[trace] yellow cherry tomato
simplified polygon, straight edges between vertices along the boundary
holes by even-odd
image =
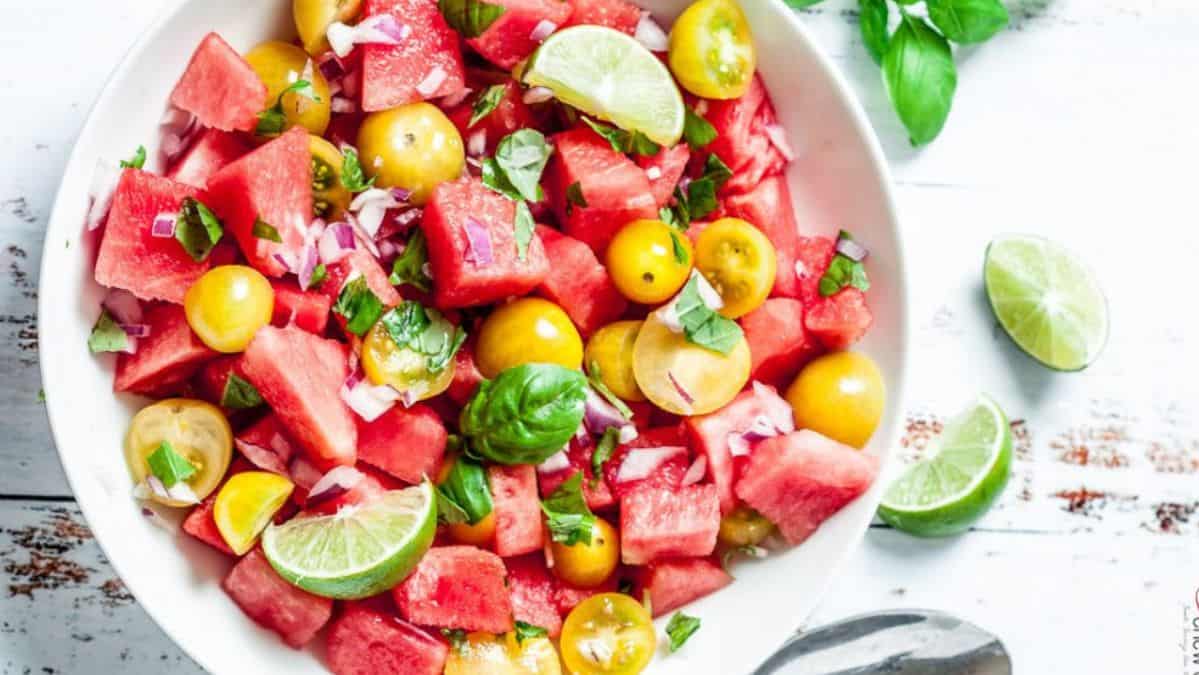
[[[836,352],[815,359],[804,368],[786,392],[786,398],[794,409],[797,426],[813,430],[842,443],[858,448],[865,446],[878,426],[885,404],[885,387],[881,373],[873,361],[866,355],[856,352]]]
[[[605,593],[593,596],[576,606],[567,617],[563,626],[560,642],[562,658],[570,672],[576,675],[636,675],[644,670],[652,659],[657,647],[657,638],[650,613],[641,603],[626,595],[618,593]]]
[[[506,369],[527,363],[551,363],[578,370],[582,365],[583,345],[580,335],[568,316],[558,305],[540,298],[523,298],[497,308],[481,325],[475,350],[475,360],[480,371],[486,378],[493,378]]]
[[[327,52],[330,48],[326,35],[329,26],[335,22],[350,23],[361,12],[362,0],[293,0],[293,15],[300,39],[308,53],[315,57]]]
[[[721,518],[718,536],[720,541],[725,544],[733,547],[756,545],[766,538],[774,529],[774,524],[756,511],[746,506],[740,506]]]
[[[238,555],[248,552],[254,545],[259,535],[270,523],[275,514],[289,498],[294,488],[290,480],[277,474],[263,471],[249,471],[236,474],[229,479],[217,494],[213,509],[213,517],[218,530],[228,546]]]
[[[496,528],[495,510],[494,510],[473,526],[467,523],[451,524],[447,526],[448,533],[459,543],[483,547],[488,546],[494,539]]]
[[[376,186],[383,188],[402,188],[411,191],[410,202],[418,206],[426,203],[434,188],[440,183],[457,179],[462,174],[465,163],[465,150],[461,136],[452,122],[435,106],[428,103],[420,102],[370,114],[363,122],[357,137],[361,162],[367,176],[376,178]]]
[[[680,15],[670,33],[668,47],[668,62],[673,73],[683,87],[697,96],[712,99],[733,99],[741,97],[748,89],[753,79],[756,67],[756,53],[753,36],[748,21],[736,0],[698,0]]]
[[[310,136],[310,151],[312,159],[312,189],[314,201],[314,213],[316,217],[331,221],[339,220],[352,201],[352,195],[344,186],[341,180],[341,170],[343,158],[342,152],[330,142],[318,136]]]
[[[282,97],[282,107],[289,127],[301,125],[311,133],[320,136],[326,131],[331,117],[331,96],[328,83],[304,50],[287,42],[269,41],[259,45],[246,54],[245,58],[266,86],[268,90],[268,98],[263,107],[268,108],[274,105],[283,91],[301,79],[311,82],[314,99],[292,91]]]
[[[268,280],[254,268],[240,265],[225,265],[211,269],[194,282],[185,293],[184,304],[186,318],[193,332],[209,347],[223,353],[243,352],[258,330],[270,322],[274,304],[274,291]]]
[[[656,304],[666,301],[681,289],[689,276],[694,258],[691,242],[686,235],[663,222],[655,220],[636,220],[624,226],[611,241],[606,255],[607,267],[610,277],[623,295],[634,302],[645,304]]]
[[[430,371],[427,356],[407,346],[398,346],[381,321],[376,323],[368,333],[362,344],[361,364],[368,379],[375,385],[389,385],[401,393],[409,393],[414,401],[425,400],[443,393],[453,381],[455,370],[455,362],[452,358],[441,371],[436,372]],[[453,334],[452,325],[442,315],[426,310],[431,321],[445,322],[448,334]]]
[[[520,641],[514,633],[495,635],[487,633],[470,633],[462,644],[451,650],[444,666],[444,675],[561,675],[561,668],[557,652],[552,642],[546,637],[527,637]]]
[[[773,245],[763,232],[746,221],[735,218],[725,218],[713,222],[701,232],[696,243],[696,266],[724,301],[720,313],[729,318],[738,318],[758,308],[768,297],[773,287],[776,273],[776,253]]]
[[[619,535],[609,523],[601,518],[597,518],[590,544],[579,543],[571,545],[559,542],[551,542],[550,546],[553,563],[552,570],[556,576],[570,584],[582,588],[595,588],[611,577],[620,560]]]
[[[639,388],[652,403],[669,412],[680,415],[700,415],[719,409],[728,403],[743,389],[749,378],[751,357],[748,345],[743,337],[726,356],[719,353],[689,342],[683,334],[672,332],[654,312],[643,324],[634,347],[634,372]]]
[[[233,444],[232,431],[226,417],[218,407],[203,401],[188,399],[168,399],[146,406],[133,417],[125,438],[124,451],[127,464],[135,483],[141,484],[151,473],[147,458],[156,452],[164,442],[169,443],[172,450],[188,461],[197,470],[185,482],[198,499],[203,499],[213,492],[224,476],[230,464]],[[151,499],[168,506],[182,507],[190,504],[151,494]]]
[[[640,402],[646,400],[637,385],[633,370],[633,352],[636,339],[642,325],[642,321],[620,321],[607,325],[595,332],[588,341],[585,349],[584,361],[589,369],[598,369],[601,381],[617,396],[626,401]]]

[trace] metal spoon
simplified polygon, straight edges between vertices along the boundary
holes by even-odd
[[[956,617],[932,610],[896,610],[860,616],[797,634],[755,671],[754,675],[869,675],[873,674],[904,675],[1009,675],[1013,672],[1009,655],[1000,640],[994,635]]]

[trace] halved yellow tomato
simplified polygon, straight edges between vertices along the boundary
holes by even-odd
[[[695,95],[711,99],[734,99],[744,95],[752,82],[756,68],[756,51],[749,23],[736,0],[698,0],[680,15],[672,28],[669,38],[668,59],[671,70],[682,86]]]
[[[294,486],[290,480],[277,474],[261,471],[249,471],[236,474],[229,478],[219,492],[213,506],[213,518],[218,530],[228,546],[239,556],[247,552],[254,546],[257,539],[292,493]]]
[[[712,223],[701,232],[696,243],[696,266],[721,297],[724,304],[718,313],[729,318],[738,318],[758,308],[768,297],[773,287],[776,273],[776,251],[769,239],[763,232],[746,221],[735,218],[723,218]]]
[[[750,350],[743,336],[727,355],[690,343],[683,334],[671,331],[655,312],[646,319],[638,335],[634,349],[634,372],[639,388],[652,403],[669,412],[681,415],[700,415],[719,409],[732,400],[749,380],[751,360]]]
[[[650,613],[641,603],[626,595],[618,593],[605,593],[593,596],[576,606],[567,617],[563,626],[560,642],[563,660],[570,672],[576,675],[637,675],[645,669],[653,658],[657,645],[657,638]]]
[[[320,136],[325,133],[331,118],[331,96],[327,82],[306,52],[295,45],[279,41],[268,41],[257,46],[245,55],[245,59],[259,76],[268,89],[268,98],[263,105],[264,110],[274,105],[282,92],[301,79],[310,81],[315,99],[294,92],[288,93],[282,97],[282,105],[288,128],[298,125],[305,127],[310,133]]]
[[[341,172],[343,157],[341,151],[330,142],[318,136],[310,135],[310,151],[312,159],[312,176],[313,208],[315,216],[331,222],[340,219],[352,201],[352,195],[344,186],[341,180]]]
[[[561,669],[557,652],[552,642],[547,637],[527,637],[520,641],[514,633],[495,635],[485,633],[470,633],[462,644],[451,650],[444,668],[444,675],[561,675]]]
[[[590,544],[578,543],[573,545],[557,542],[551,542],[550,547],[553,563],[552,571],[557,576],[571,585],[583,588],[595,588],[611,577],[620,560],[619,535],[609,523],[602,518],[597,517]]]
[[[506,369],[528,363],[550,363],[573,369],[581,368],[583,355],[583,342],[575,326],[563,309],[550,301],[539,298],[522,298],[495,309],[480,326],[475,351],[475,357],[478,368],[485,377],[493,378]]]
[[[598,368],[601,381],[617,396],[623,400],[637,402],[647,400],[637,385],[633,370],[633,354],[637,336],[643,322],[630,320],[611,323],[596,331],[588,340],[584,354],[584,361],[587,369]]]
[[[409,394],[413,401],[425,400],[443,393],[453,381],[455,370],[455,362],[452,358],[440,372],[432,372],[429,368],[427,356],[407,346],[400,347],[388,332],[382,321],[375,324],[364,339],[362,347],[361,362],[365,375],[374,385],[389,385],[400,392]],[[430,316],[430,320],[449,322],[443,317]],[[449,327],[447,334],[453,335],[453,330]]]
[[[124,451],[128,467],[136,484],[142,483],[151,473],[147,460],[165,442],[195,468],[196,472],[185,482],[198,499],[203,500],[216,489],[228,469],[231,459],[233,443],[233,434],[227,418],[218,407],[204,401],[180,398],[163,400],[145,407],[133,417],[125,438]],[[167,506],[182,507],[191,504],[151,494],[150,498]]]

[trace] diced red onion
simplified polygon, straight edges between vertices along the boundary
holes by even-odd
[[[138,324],[143,322],[143,312],[138,298],[126,289],[110,289],[101,304],[121,324]]]
[[[424,98],[428,98],[438,91],[449,75],[442,66],[435,66],[416,87],[417,92]]]
[[[393,191],[379,188],[370,188],[355,197],[350,206],[350,211],[356,214],[363,233],[373,240],[377,234],[385,216],[388,210],[402,205],[402,200],[397,199]]]
[[[343,93],[343,86],[340,80],[332,80],[328,81],[329,95],[335,98]]]
[[[626,423],[624,426],[620,427],[618,437],[617,439],[619,444],[627,444],[632,442],[639,437],[639,433],[636,427],[632,424]]]
[[[314,273],[317,266],[320,262],[317,247],[310,244],[305,246],[301,254],[301,262],[297,273],[300,289],[304,291],[308,290]]]
[[[318,480],[311,488],[305,503],[307,509],[344,495],[359,485],[367,477],[362,472],[352,466],[339,466],[332,469]]]
[[[354,73],[349,73],[340,80],[342,87],[342,94],[352,99],[358,99],[360,92],[360,88],[362,79],[360,74],[356,72]]]
[[[282,460],[286,462],[290,460],[294,453],[294,449],[289,441],[281,433],[275,433],[270,440],[270,447]]]
[[[289,471],[285,458],[272,449],[250,443],[240,439],[235,439],[234,443],[241,454],[257,468],[288,477]]]
[[[313,465],[302,455],[294,458],[289,464],[289,474],[294,484],[305,490],[309,490],[323,477],[323,473]]]
[[[766,415],[778,434],[787,434],[796,430],[793,407],[781,397],[776,388],[754,380],[752,387],[760,402],[766,406]]]
[[[668,36],[662,28],[652,17],[650,12],[643,11],[634,35],[635,39],[650,51],[657,52],[665,52],[668,48]]]
[[[346,222],[350,224],[355,236],[356,242],[360,244],[376,258],[380,257],[380,253],[374,241],[374,238],[365,231],[358,219],[351,213],[348,212],[344,214]]]
[[[423,214],[423,210],[419,208],[409,208],[396,214],[394,221],[397,227],[402,229],[407,227],[421,218]]]
[[[177,213],[161,213],[156,215],[152,222],[151,235],[157,238],[171,238],[175,236],[175,232],[178,215]]]
[[[380,253],[380,259],[390,259],[399,253],[398,252],[397,247],[395,243],[389,240],[383,240],[377,243]]]
[[[86,226],[89,231],[97,229],[103,224],[110,208],[123,171],[117,167],[100,160],[97,165],[89,191],[90,202],[86,218]]]
[[[856,262],[860,262],[866,259],[869,254],[868,250],[855,240],[842,237],[837,240],[836,247],[836,251],[842,255]]]
[[[481,128],[471,133],[468,139],[466,149],[467,154],[472,157],[481,157],[486,154],[487,136],[487,128]]]
[[[668,379],[673,387],[687,405],[692,405],[695,401],[693,397],[681,384],[671,371],[667,371]]]
[[[410,408],[421,400],[421,396],[426,392],[426,387],[419,385],[414,385],[400,392],[399,402],[406,408]]]
[[[329,265],[336,263],[348,256],[356,249],[353,229],[349,224],[342,222],[330,224],[321,235],[317,247],[320,259],[324,264]]]
[[[339,391],[339,395],[343,402],[365,421],[372,422],[391,409],[400,397],[400,392],[387,385],[375,386],[364,380],[356,371],[345,382]]]
[[[284,255],[284,252],[277,252],[272,255],[273,259],[286,269],[289,273],[296,273],[296,265],[290,258],[290,256]]]
[[[456,92],[443,97],[442,98],[439,103],[440,107],[447,108],[452,108],[462,103],[474,90],[468,87],[465,87]]]
[[[422,264],[421,269],[422,272],[428,279],[433,280],[434,278],[432,270],[430,263],[426,262]]]
[[[665,327],[673,333],[680,334],[685,331],[677,311],[677,297],[669,302],[657,311],[656,314]]]
[[[348,56],[357,44],[370,44],[396,46],[400,44],[410,36],[412,30],[409,26],[399,23],[395,17],[389,14],[381,14],[365,19],[354,27],[336,21],[327,28],[326,36],[335,54],[342,58]]]
[[[145,324],[119,324],[128,337],[139,338],[144,338],[149,337],[151,330],[149,325]]]
[[[656,166],[652,166],[646,170],[646,174],[648,179],[652,181],[656,181],[662,177],[662,171],[660,167]]]
[[[688,469],[683,478],[681,484],[684,487],[699,483],[705,477],[707,470],[707,459],[706,455],[700,454],[694,461]]]
[[[530,40],[539,43],[543,41],[556,31],[558,27],[556,23],[543,19],[536,24],[530,34]]]
[[[330,108],[333,113],[346,114],[356,113],[358,109],[357,104],[351,99],[341,96],[333,96],[330,103]]]
[[[525,104],[532,105],[546,102],[554,98],[554,94],[553,90],[547,87],[540,86],[536,86],[528,89],[522,96],[522,100]]]
[[[592,441],[586,426],[585,420],[580,422],[580,424],[575,433],[573,439],[580,444],[585,445],[590,445]]]
[[[636,448],[629,451],[618,469],[614,479],[615,483],[623,483],[647,478],[665,462],[681,454],[686,456],[687,448],[680,446],[666,446],[664,447]]]
[[[166,499],[188,504],[198,504],[200,501],[192,489],[184,482],[180,481],[171,487],[167,489],[159,478],[153,475],[149,475],[144,481],[152,493],[162,499]]]
[[[465,229],[467,237],[467,249],[464,256],[465,260],[479,267],[484,267],[490,265],[494,262],[491,237],[487,228],[475,218],[468,216],[465,221]]]
[[[748,440],[739,432],[734,431],[727,434],[727,441],[730,455],[734,457],[745,456],[750,453],[750,445]]]
[[[334,51],[329,51],[318,57],[318,67],[323,77],[331,84],[345,76],[348,72],[340,58]]]
[[[411,191],[404,188],[395,187],[390,189],[390,192],[393,199],[399,202],[404,203],[408,201],[411,197]]]
[[[678,189],[685,193],[688,190],[690,183],[694,180],[689,176],[684,175],[679,181],[678,185]]]
[[[168,163],[172,162],[188,148],[200,129],[196,116],[189,112],[170,106],[161,120],[159,125],[162,130],[161,150]]]
[[[552,474],[569,469],[571,466],[570,460],[564,448],[553,455],[552,455],[540,464],[537,468],[538,472],[544,474]]]
[[[602,434],[609,428],[622,428],[627,422],[619,410],[591,387],[587,387],[584,405],[584,423],[589,431],[594,434]]]

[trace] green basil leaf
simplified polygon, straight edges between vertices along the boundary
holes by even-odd
[[[598,484],[602,479],[602,472],[604,465],[611,457],[618,445],[620,430],[614,427],[607,427],[592,454],[593,484]]]
[[[313,289],[319,287],[327,277],[327,268],[325,264],[321,263],[314,267],[308,283],[308,289]]]
[[[486,31],[505,11],[505,6],[477,0],[439,0],[438,5],[441,12],[448,24],[465,38],[476,38]]]
[[[279,243],[283,241],[281,235],[275,227],[264,221],[259,216],[252,227],[252,235],[257,238]]]
[[[343,158],[340,180],[343,186],[352,193],[362,192],[372,187],[375,182],[374,176],[367,180],[357,152],[354,148],[347,146],[342,150]]]
[[[398,306],[384,314],[381,320],[389,335],[398,347],[419,350],[422,335],[432,324],[424,308],[420,303],[413,301],[404,301]]]
[[[592,359],[586,368],[589,384],[594,389],[614,407],[615,407],[626,420],[631,420],[633,416],[633,412],[626,403],[612,392],[610,388],[603,382],[601,371],[598,361]]]
[[[472,115],[468,122],[467,128],[474,127],[477,123],[492,113],[498,106],[504,97],[506,90],[506,85],[502,84],[498,84],[492,86],[487,89],[477,98],[472,107]]]
[[[191,462],[174,450],[172,444],[168,441],[163,441],[157,449],[146,458],[151,474],[158,478],[166,488],[170,488],[186,480],[197,473],[197,469]]]
[[[929,18],[948,40],[961,44],[972,44],[984,42],[1005,28],[1010,20],[1009,12],[1000,0],[925,0]]]
[[[588,205],[582,190],[581,183],[577,181],[567,187],[565,194],[567,202],[567,210],[568,216],[574,207],[586,208]]]
[[[347,283],[341,290],[332,311],[347,320],[347,330],[360,337],[372,328],[383,312],[383,302],[371,291],[364,278],[360,276]]]
[[[864,45],[874,60],[876,64],[881,65],[889,40],[888,30],[889,8],[885,0],[859,0],[859,20],[860,30]]]
[[[680,234],[673,230],[670,233],[672,242],[673,252],[676,262],[682,265],[688,264],[689,257],[686,249],[680,238]]]
[[[258,122],[255,133],[260,136],[274,136],[282,133],[287,128],[287,120],[283,105],[283,97],[292,93],[319,103],[321,99],[316,94],[311,82],[301,79],[292,83],[279,94],[274,105],[259,113]]]
[[[719,203],[716,197],[717,186],[713,180],[706,178],[692,181],[688,186],[686,201],[686,219],[688,223],[705,217],[719,208]]]
[[[519,190],[512,185],[503,169],[495,158],[487,157],[482,159],[482,171],[481,180],[486,187],[515,201],[521,201],[523,197]]]
[[[593,130],[607,141],[615,151],[624,154],[635,154],[645,156],[652,156],[661,151],[661,146],[648,138],[639,131],[629,132],[615,127],[600,123],[584,116],[583,121]]]
[[[546,499],[542,500],[541,507],[547,518],[547,524],[552,540],[570,546],[580,543],[590,545],[596,518],[587,505],[582,489],[583,471],[577,471]]]
[[[837,252],[819,281],[818,290],[823,297],[830,297],[846,287],[852,286],[866,292],[870,287],[870,282],[862,262],[858,262]],[[838,240],[845,239],[853,240],[852,234],[842,230],[839,234]]]
[[[547,629],[517,620],[515,623],[515,634],[519,644],[527,639],[547,637],[548,633]]]
[[[461,508],[467,517],[467,524],[475,525],[493,512],[493,502],[486,471],[482,464],[466,457],[457,457],[446,478],[440,485],[441,496],[449,500]]]
[[[469,519],[465,511],[461,506],[454,502],[439,489],[436,494],[439,522],[447,525],[462,524],[467,524]]]
[[[526,202],[520,201],[516,206],[514,225],[514,237],[517,248],[518,260],[522,262],[527,260],[529,246],[533,238],[535,230],[535,221]]]
[[[176,225],[175,238],[189,255],[197,262],[205,260],[223,235],[223,225],[211,210],[200,201],[190,197],[184,199]]]
[[[801,9],[810,7],[820,3],[824,0],[785,0],[786,4],[793,9]]]
[[[452,648],[462,654],[469,644],[467,632],[463,629],[455,629],[441,628],[440,632],[450,644]]]
[[[457,326],[454,331],[451,339],[447,342],[445,347],[437,351],[437,353],[428,355],[427,367],[430,373],[436,374],[445,370],[449,363],[456,355],[467,339],[467,332]]]
[[[685,121],[683,137],[693,151],[697,151],[709,144],[717,138],[718,133],[714,127],[702,117],[698,115],[692,107],[687,106],[685,110]]]
[[[91,352],[95,353],[123,351],[128,345],[129,337],[125,331],[106,310],[103,310],[96,323],[88,339],[88,346]]]
[[[543,195],[540,183],[541,176],[552,152],[552,148],[541,132],[533,129],[521,129],[505,137],[498,145],[495,157],[495,163],[503,172],[508,182],[520,195],[523,199],[534,202],[540,201]]]
[[[701,625],[701,620],[695,617],[689,616],[681,612],[676,612],[669,621],[666,628],[666,632],[669,638],[669,647],[671,652],[677,652],[692,635],[698,631]]]
[[[904,13],[901,24],[892,36],[882,63],[885,86],[893,106],[908,132],[912,144],[918,146],[928,143],[939,135],[949,115],[957,83],[957,75],[949,43],[921,18]]]
[[[712,181],[715,188],[722,187],[726,181],[732,177],[733,173],[731,169],[722,161],[718,155],[712,153],[708,157],[705,163],[705,170],[702,179]]]
[[[466,334],[443,316],[440,312],[414,301],[405,301],[383,315],[381,321],[388,334],[399,348],[409,350],[426,357],[426,367],[429,372],[435,374],[443,371],[465,341]]]
[[[472,448],[481,456],[491,461],[508,465],[541,463],[568,443],[578,429],[583,419],[587,380],[581,372],[552,364],[532,363],[503,370],[495,379],[482,382],[472,399],[463,410],[459,430],[470,439]]]
[[[728,355],[743,337],[741,327],[734,321],[722,316],[707,306],[699,291],[699,279],[696,272],[685,285],[676,300],[675,311],[683,328],[687,340],[702,347]]]
[[[662,207],[659,211],[659,220],[669,225],[679,227],[678,217],[674,209],[667,207]],[[685,231],[686,227],[684,224],[683,228]]]
[[[231,409],[248,409],[263,405],[264,401],[259,392],[251,383],[231,372],[228,376],[221,398],[220,405]]]
[[[416,229],[410,237],[401,254],[395,259],[389,280],[392,285],[398,286],[407,284],[426,292],[431,290],[431,280],[425,273],[425,266],[428,262],[428,253],[427,244],[422,230]]]
[[[128,160],[121,160],[119,164],[121,168],[126,168],[143,169],[147,158],[147,152],[144,146],[139,145],[133,157]]]

